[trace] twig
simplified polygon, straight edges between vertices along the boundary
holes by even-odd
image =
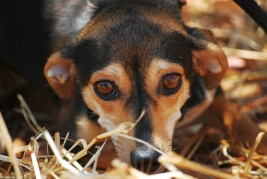
[[[250,60],[250,59],[253,60],[263,60],[267,61],[267,52],[258,52],[249,50],[235,49],[224,47],[222,48],[224,52],[225,52],[227,56],[234,56]]]
[[[186,145],[180,153],[180,155],[186,157],[187,154],[189,153],[190,149],[194,144],[195,143],[197,142],[200,137],[198,136],[201,136],[206,133],[206,127],[203,127],[195,134],[194,135],[192,138]]]
[[[37,134],[38,132],[42,131],[42,129],[38,124],[34,116],[29,107],[22,96],[19,93],[17,96],[18,100],[19,98],[21,109],[22,107],[22,113],[25,119],[29,126],[33,131],[34,132]],[[32,122],[31,124],[29,121],[29,120]]]
[[[214,176],[212,177],[219,178],[230,179],[239,178],[239,177],[226,173],[222,172],[218,170],[215,170],[200,164],[190,161],[179,155],[174,153],[175,152],[171,152],[167,155],[169,156],[160,156],[159,161],[163,163],[166,162],[172,163],[178,167],[184,168],[189,170],[193,171],[207,175]]]
[[[203,131],[201,133],[199,138],[194,146],[190,152],[187,156],[186,158],[188,159],[192,159],[191,158],[195,153],[197,149],[198,149],[200,145],[203,141],[206,134],[206,128],[203,128]]]
[[[41,174],[38,163],[37,158],[34,152],[31,153],[32,162],[33,166],[36,179],[42,179]]]
[[[166,157],[166,154],[152,145],[150,144],[149,143],[137,138],[123,134],[117,134],[118,136],[126,138],[132,140],[136,141],[145,145],[149,147],[150,148],[151,148],[162,155],[165,155]]]
[[[6,145],[6,149],[14,168],[16,177],[18,179],[22,178],[22,176],[17,159],[15,154],[13,150],[13,147],[11,138],[6,125],[5,123],[2,115],[0,111],[0,132],[1,130],[3,134],[5,139]]]
[[[45,130],[44,129],[43,134],[49,145],[55,156],[60,163],[61,165],[63,167],[74,173],[79,174],[78,170],[75,168],[69,163],[61,157],[60,152],[59,152],[57,147],[51,136],[47,130]],[[61,167],[59,168],[60,170],[61,168]]]
[[[248,173],[249,167],[254,153],[261,141],[265,133],[264,132],[260,132],[257,137],[253,146],[250,151],[246,164],[244,170],[244,176],[246,177]]]

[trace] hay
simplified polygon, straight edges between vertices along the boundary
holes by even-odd
[[[126,135],[136,124],[128,123],[121,123],[116,129],[96,136],[88,145],[84,139],[78,139],[68,151],[64,145],[68,138],[68,134],[61,145],[60,141],[61,137],[57,132],[53,138],[47,130],[40,127],[37,123],[22,96],[18,95],[18,97],[21,103],[22,110],[27,122],[31,124],[34,130],[38,129],[39,131],[36,136],[31,138],[31,142],[23,148],[25,149],[22,159],[16,159],[14,150],[11,146],[7,148],[10,157],[0,155],[0,161],[9,162],[14,165],[14,171],[5,171],[0,177],[5,178],[11,178],[15,176],[18,178],[31,178],[36,177],[37,179],[46,178],[84,178],[82,177],[91,178],[108,178],[112,177],[119,178],[150,178],[152,177],[137,170],[118,160],[111,161],[114,168],[103,175],[99,175],[97,171],[97,161],[105,144],[105,141],[103,144],[91,158],[84,167],[77,160],[81,158],[88,153],[86,152],[98,141],[96,140],[104,139],[113,135],[119,135],[123,137],[141,142],[156,150],[165,156],[165,154],[147,143]],[[155,175],[154,178],[167,177],[191,178],[177,170],[178,171],[168,173]],[[47,153],[46,155],[39,155],[40,148],[43,138],[52,152],[52,154]],[[76,154],[71,153],[72,149],[79,144],[82,144],[84,150],[82,150]],[[0,130],[5,132],[5,136],[9,136],[8,131],[1,128]],[[137,121],[138,122],[144,114],[144,110]],[[4,119],[0,118],[0,122],[4,123]],[[11,138],[10,139],[9,143],[11,143]],[[94,167],[91,167],[92,163]],[[20,165],[21,171],[19,168]]]
[[[211,153],[217,160],[218,166],[228,164],[231,166],[226,169],[214,168],[191,161],[183,157],[188,153],[187,158],[191,158],[200,144],[206,132],[207,128],[201,128],[184,149],[181,155],[171,152],[166,154],[145,142],[127,135],[128,131],[132,129],[136,124],[128,123],[122,123],[115,130],[96,136],[88,145],[85,140],[81,139],[77,140],[68,150],[64,145],[68,139],[68,133],[65,137],[61,137],[59,133],[55,133],[53,138],[47,130],[42,128],[38,125],[26,103],[20,95],[19,97],[23,113],[28,122],[38,132],[35,137],[31,137],[31,142],[26,146],[22,147],[18,150],[13,148],[10,135],[8,133],[2,116],[0,116],[0,130],[4,134],[8,156],[0,155],[0,161],[11,164],[8,170],[1,168],[0,178],[54,178],[59,179],[78,178],[101,179],[112,178],[125,179],[154,179],[171,178],[190,179],[195,178],[190,172],[196,172],[205,176],[212,176],[216,178],[223,178],[227,179],[238,178],[259,178],[267,176],[267,167],[266,156],[259,155],[255,151],[264,133],[259,134],[254,145],[250,151],[234,143],[230,143],[226,141],[222,141],[220,146]],[[167,171],[163,173],[153,174],[150,175],[137,170],[117,159],[112,161],[113,168],[107,171],[103,174],[99,174],[97,167],[97,162],[102,150],[105,145],[105,141],[85,165],[80,164],[78,160],[86,154],[98,140],[107,138],[113,135],[116,135],[140,142],[156,150],[161,154],[159,161]],[[45,155],[40,149],[44,141],[49,149]],[[76,154],[71,151],[79,144],[84,148]],[[23,156],[20,160],[16,158],[16,151],[23,151]],[[238,152],[240,156],[231,156],[228,151],[234,152]],[[187,174],[178,169],[186,169],[189,173]],[[144,110],[139,118],[140,120],[144,114]],[[50,155],[48,151],[53,151]],[[224,160],[221,159],[223,155]],[[240,160],[241,156],[243,160]],[[64,139],[63,141],[59,139]]]
[[[19,166],[19,162],[16,157],[15,153],[13,152],[13,148],[12,141],[10,136],[6,124],[5,126],[5,122],[1,113],[0,114],[0,132],[2,133],[3,137],[5,140],[6,149],[9,156],[10,157],[2,156],[0,154],[0,160],[5,161],[11,162],[13,165],[14,171],[15,169],[15,174],[16,178],[21,178],[22,175]]]

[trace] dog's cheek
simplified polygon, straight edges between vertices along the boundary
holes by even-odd
[[[97,123],[87,118],[89,117],[86,116],[78,116],[75,118],[77,129],[77,133],[76,131],[77,138],[82,138],[86,140],[88,142],[92,141],[95,136],[100,135],[100,134],[105,132],[105,130],[101,128],[100,127]]]
[[[112,125],[117,126],[121,123],[126,122],[134,122],[133,116],[130,114],[132,114],[129,110],[128,111],[125,103],[126,103],[124,99],[119,99],[115,100],[107,101],[100,99],[94,91],[93,87],[90,84],[82,89],[82,94],[83,98],[85,101],[86,105],[98,115],[102,120],[103,121],[110,121],[109,123]],[[109,129],[112,130],[113,128]]]
[[[103,129],[107,131],[111,131],[117,128],[121,123],[130,122],[134,123],[135,121],[132,115],[131,116],[132,112],[128,110],[125,106],[125,102],[122,98],[122,100],[117,100],[112,102],[110,101],[104,101],[100,99],[96,95],[93,90],[92,87],[88,86],[82,90],[82,94],[85,101],[88,107],[89,108],[95,112],[96,114],[100,116],[98,120],[98,122]],[[110,136],[116,149],[118,156],[126,162],[129,163],[131,149],[135,147],[135,142],[132,140],[127,139],[116,135],[111,135],[113,136]],[[133,136],[134,132],[134,130],[128,131],[128,135]]]

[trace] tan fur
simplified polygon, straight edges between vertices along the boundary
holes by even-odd
[[[77,133],[76,134],[78,139],[84,139],[88,142],[90,142],[96,137],[100,134],[102,134],[107,131],[102,128],[95,122],[87,118],[89,117],[86,116],[77,116],[75,120],[76,120],[77,129]],[[109,162],[118,157],[116,151],[112,142],[110,139],[104,140],[105,139],[101,140],[98,140],[97,142],[99,146],[103,144],[104,141],[106,142],[105,146],[102,151],[100,157],[99,155],[98,163],[98,167],[101,167],[106,168],[111,167],[111,163]],[[87,162],[89,161],[84,161]]]
[[[77,116],[75,120],[78,129],[76,134],[78,138],[82,138],[86,140],[87,141],[92,141],[94,137],[105,132],[106,131],[102,128],[95,122],[91,120],[89,120],[87,116]]]
[[[176,123],[180,117],[180,110],[185,102],[189,97],[189,83],[187,79],[185,79],[183,67],[175,63],[171,63],[160,59],[154,59],[150,65],[147,71],[146,78],[146,90],[148,94],[157,104],[156,106],[152,105],[149,107],[151,118],[153,132],[152,136],[155,141],[155,145],[161,148],[165,152],[171,150],[171,144],[172,140],[171,140],[173,133],[172,133]],[[159,85],[159,82],[163,76],[171,73],[180,73],[183,82],[181,87],[178,92],[170,96],[166,96],[156,92]]]
[[[129,78],[124,68],[119,64],[111,64],[105,68],[93,74],[87,86],[82,89],[82,94],[87,106],[91,109],[97,114],[102,117],[99,123],[103,127],[108,131],[113,129],[120,124],[124,122],[135,122],[132,111],[127,110],[126,101],[130,96],[132,88],[130,87],[132,86]],[[122,93],[122,97],[114,101],[106,101],[98,97],[95,93],[93,87],[93,83],[100,80],[110,80],[114,82],[118,87]],[[116,137],[117,142],[124,146],[127,143],[126,148],[125,146],[122,148],[126,150],[122,152],[125,154],[121,158],[129,158],[131,150],[134,146],[134,142],[125,139],[120,137]],[[133,130],[128,134],[133,136]],[[117,154],[122,155],[120,152]]]

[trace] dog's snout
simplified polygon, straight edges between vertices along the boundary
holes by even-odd
[[[157,161],[160,155],[159,153],[149,148],[141,147],[143,148],[135,148],[131,153],[130,159],[132,166],[138,169],[147,173],[151,173],[156,171],[160,166],[160,165]]]

